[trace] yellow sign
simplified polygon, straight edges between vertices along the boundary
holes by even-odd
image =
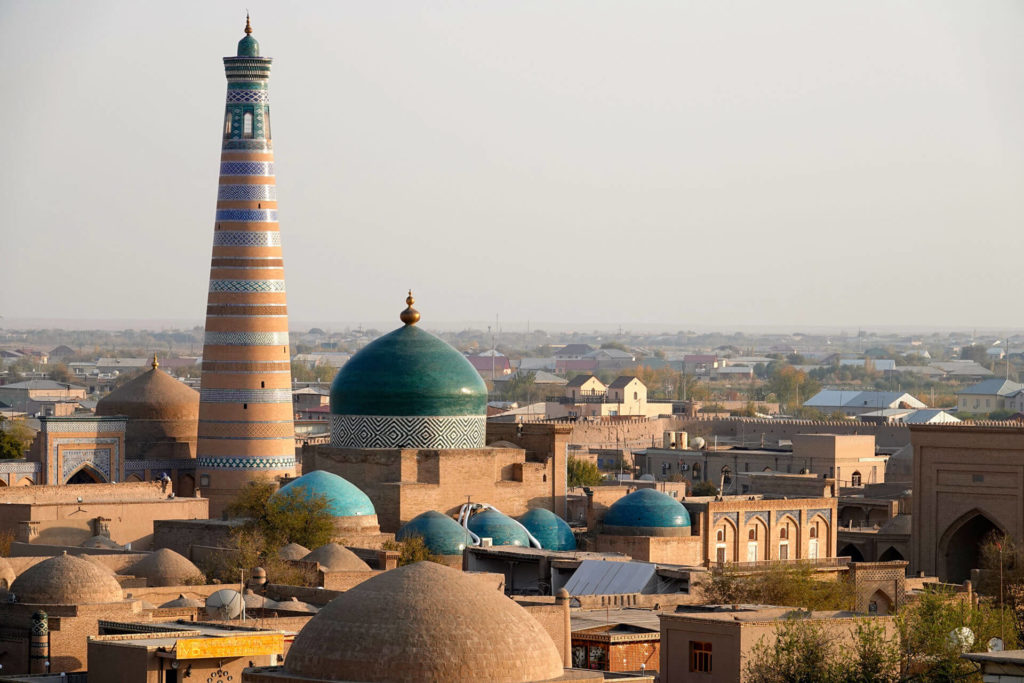
[[[242,657],[260,655],[283,654],[283,634],[259,634],[236,636],[178,639],[176,645],[176,656],[178,660],[191,659]]]

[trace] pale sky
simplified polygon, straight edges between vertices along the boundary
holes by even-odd
[[[1024,218],[1024,5],[1020,0],[661,2],[638,0],[292,3],[246,0],[263,55],[275,58],[270,87],[281,221],[291,322],[351,323],[396,320],[406,288],[414,287],[425,321],[524,322],[662,324],[668,329],[770,325],[1020,327],[1017,264]],[[220,2],[52,2],[0,0],[0,129],[6,135],[0,173],[0,326],[24,318],[179,319],[201,324],[205,312],[225,87],[222,62],[243,35],[245,5]]]

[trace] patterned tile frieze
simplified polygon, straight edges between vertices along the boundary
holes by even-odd
[[[800,523],[800,510],[777,510],[774,513],[775,524],[782,521],[784,517],[791,517],[793,522],[799,525]]]
[[[767,513],[760,511],[749,511],[744,513],[744,525],[749,524],[751,520],[756,518],[761,520],[767,527],[768,523]]]
[[[482,448],[485,444],[485,418],[481,416],[387,416],[331,415],[331,446],[342,448],[424,448],[457,449]]]
[[[264,103],[269,102],[269,98],[268,91],[262,89],[258,90],[231,88],[227,90],[226,102],[231,103]]]
[[[213,305],[208,305],[207,315],[222,317],[252,316],[257,317],[275,317],[287,315],[287,309],[285,305],[276,306],[268,305],[241,305],[235,306]]]
[[[293,469],[297,464],[294,456],[283,456],[279,457],[197,457],[197,467],[202,468],[224,470],[264,470]]]
[[[125,433],[127,422],[122,419],[112,420],[108,419],[100,420],[85,418],[74,418],[69,420],[61,419],[45,419],[41,420],[42,431],[49,433],[77,433],[88,434],[111,433]]]
[[[292,403],[291,389],[224,389],[202,388],[200,398],[200,402],[214,403]]]
[[[218,200],[266,201],[276,201],[277,197],[276,192],[276,186],[267,184],[227,184],[218,186]]]
[[[225,292],[258,293],[276,293],[285,292],[285,280],[239,280],[235,279],[217,280],[211,279],[209,289],[211,293]]]
[[[829,523],[831,523],[831,515],[832,511],[831,508],[825,508],[821,509],[811,509],[807,510],[807,517],[808,521],[817,515],[821,515]]]
[[[181,459],[147,460],[126,460],[124,464],[124,468],[126,472],[138,472],[146,470],[168,470],[191,471],[195,469],[195,460],[190,458],[183,458]]]
[[[279,345],[283,346],[288,344],[288,332],[220,332],[206,331],[204,343],[210,345],[251,346],[274,346]]]
[[[295,438],[293,422],[263,423],[258,422],[250,423],[219,423],[203,421],[199,423],[198,434],[199,438],[242,437],[250,436],[254,438]]]
[[[223,150],[233,150],[262,151],[267,152],[272,150],[272,142],[268,140],[242,139],[228,139],[223,142],[222,147]]]
[[[106,479],[110,481],[111,449],[65,449],[60,451],[61,465],[61,483],[66,482],[69,477],[82,466],[87,464],[103,474]]]
[[[232,161],[230,162],[222,162],[220,165],[220,175],[225,176],[274,176],[274,162],[260,162],[246,161],[242,162]]]
[[[216,211],[215,220],[222,222],[277,222],[278,218],[278,212],[273,209],[220,209]]]
[[[280,231],[214,231],[214,247],[281,247]]]
[[[0,462],[0,473],[5,474],[30,474],[39,473],[42,468],[42,464],[38,462],[33,462],[21,460],[6,460]]]
[[[715,512],[713,518],[713,524],[717,525],[719,521],[726,519],[731,520],[737,528],[739,525],[739,512]]]
[[[254,269],[283,268],[283,259],[271,257],[214,257],[210,265],[215,268],[231,268]]]

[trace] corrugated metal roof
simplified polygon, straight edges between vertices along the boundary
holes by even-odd
[[[572,595],[590,595],[640,593],[654,580],[656,565],[642,562],[611,562],[596,560],[584,560],[564,587]]]
[[[1024,388],[1024,385],[1009,380],[1001,379],[989,379],[981,382],[958,392],[958,395],[991,395],[1008,396]]]

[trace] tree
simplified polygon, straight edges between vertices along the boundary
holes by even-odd
[[[49,379],[57,382],[66,383],[71,383],[74,379],[74,377],[65,363],[59,362],[53,366],[48,374]]]
[[[583,460],[570,456],[567,463],[568,475],[568,485],[572,488],[586,486],[597,486],[602,480],[602,476],[596,464],[586,460]]]
[[[816,571],[809,565],[792,565],[780,564],[755,573],[744,573],[727,566],[724,570],[712,572],[709,578],[700,584],[704,602],[711,604],[762,604],[791,606],[812,610],[847,610],[853,607],[853,586],[845,579],[828,581],[819,580]]]
[[[536,390],[536,372],[532,371],[524,372],[519,371],[515,373],[505,384],[502,391],[506,400],[531,402]]]
[[[694,496],[716,496],[719,494],[719,490],[711,481],[700,481],[695,483],[692,487],[689,495]]]
[[[35,433],[21,420],[9,420],[0,414],[0,458],[5,459],[22,458],[34,439]]]
[[[989,361],[985,347],[980,345],[972,344],[971,345],[962,347],[960,357],[964,360],[972,360],[979,364],[984,365]]]
[[[392,539],[385,541],[382,545],[382,550],[391,550],[399,552],[398,566],[403,566],[421,561],[429,561],[443,564],[442,559],[438,556],[433,554],[426,545],[422,536],[416,535],[408,537],[401,541],[397,541]]]
[[[247,519],[245,528],[257,531],[262,535],[268,552],[277,550],[289,543],[296,543],[311,548],[316,548],[331,541],[333,530],[333,520],[327,499],[319,495],[310,495],[302,488],[279,491],[275,482],[258,481],[248,484],[227,507],[228,515]]]

